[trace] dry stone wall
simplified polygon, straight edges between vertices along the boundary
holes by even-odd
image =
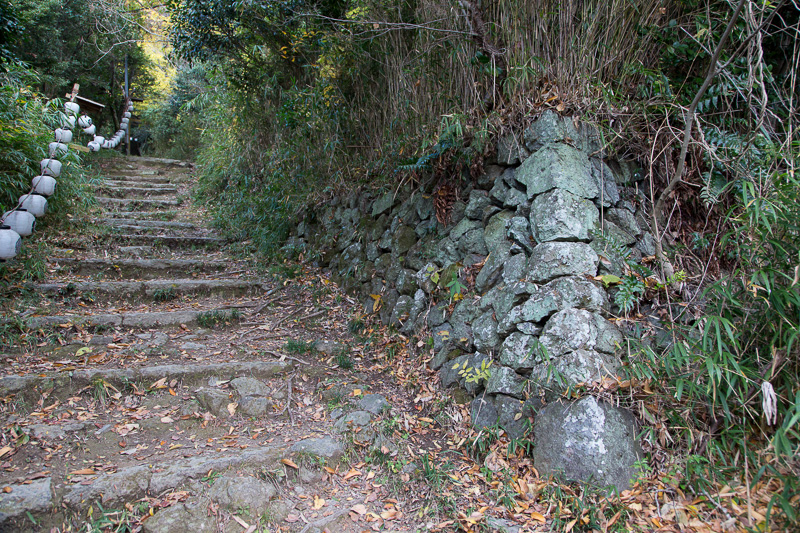
[[[638,177],[630,164],[603,161],[596,131],[552,112],[545,112],[520,137],[508,136],[498,140],[497,161],[485,167],[485,173],[465,186],[450,211],[447,225],[437,220],[433,191],[401,190],[373,198],[366,193],[338,200],[306,216],[287,245],[319,250],[322,266],[329,268],[334,279],[363,300],[365,313],[377,313],[383,323],[393,325],[406,334],[429,332],[434,355],[428,364],[439,373],[442,384],[472,398],[472,422],[476,427],[500,425],[512,438],[525,438],[533,430],[535,464],[542,474],[560,473],[570,479],[627,489],[641,451],[636,440],[635,420],[628,412],[592,397],[567,402],[562,395],[569,387],[619,373],[622,334],[608,317],[613,305],[603,285],[593,278],[605,274],[623,275],[624,256],[653,255],[654,245],[643,211],[645,199],[637,187]]]

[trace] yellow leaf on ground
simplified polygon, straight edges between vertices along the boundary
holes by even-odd
[[[284,458],[280,461],[284,464],[295,469],[299,469],[298,465],[295,464],[292,460],[287,458]]]
[[[314,498],[313,510],[318,510],[325,506],[326,502],[324,499],[320,498],[316,495]]]

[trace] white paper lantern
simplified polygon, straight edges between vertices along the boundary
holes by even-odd
[[[68,153],[69,149],[67,145],[63,143],[57,142],[50,142],[48,148],[50,158],[63,157]]]
[[[77,103],[71,102],[65,102],[64,104],[65,112],[69,115],[78,115],[80,112],[80,107]]]
[[[92,125],[93,123],[92,118],[87,115],[81,115],[77,120],[77,122],[78,126],[85,129]]]
[[[128,111],[124,113],[123,116],[124,119],[129,119],[132,115],[133,114],[129,111]]]
[[[67,143],[71,142],[73,137],[72,131],[59,128],[54,131],[54,134],[56,142]]]
[[[35,229],[36,221],[36,217],[24,209],[17,209],[17,210],[6,212],[3,216],[4,222],[2,223],[8,226],[22,237],[30,236]]]
[[[55,159],[43,159],[40,163],[40,170],[41,174],[55,177],[59,177],[62,167],[62,163]]]
[[[74,116],[66,116],[62,122],[61,127],[63,129],[67,129],[71,130],[75,128],[76,122],[76,117]]]
[[[83,129],[84,133],[88,135],[94,136],[96,132],[96,127],[95,125],[91,125]]]
[[[7,225],[0,225],[0,261],[5,261],[14,257],[21,251],[21,236]]]
[[[93,141],[91,141],[87,143],[87,147],[93,152],[98,152],[100,149],[100,144]]]
[[[129,123],[129,118],[122,118],[120,122],[125,124]]]
[[[45,175],[37,176],[32,179],[32,183],[33,191],[37,194],[45,196],[51,196],[55,191],[57,183],[55,179],[51,176]]]
[[[24,209],[36,217],[42,216],[46,213],[47,201],[43,196],[36,194],[27,194],[20,197],[20,208]]]
[[[120,125],[120,130],[125,131],[129,130],[128,129],[128,124],[126,123],[124,123]]]
[[[97,143],[100,144],[101,144],[105,141],[105,137],[96,135],[93,140]]]

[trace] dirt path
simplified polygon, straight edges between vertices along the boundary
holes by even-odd
[[[203,212],[187,200],[193,180],[190,166],[176,161],[123,157],[107,163],[97,194],[104,211],[95,220],[101,229],[89,244],[61,249],[49,260],[47,282],[24,287],[9,312],[25,326],[17,344],[5,349],[0,389],[3,434],[0,449],[0,531],[112,531],[181,532],[431,530],[443,515],[430,484],[411,490],[428,463],[427,450],[443,450],[448,435],[440,430],[463,418],[463,408],[436,401],[432,389],[419,381],[420,370],[389,360],[406,347],[353,318],[354,303],[319,273],[288,264],[265,266],[230,253],[230,245],[210,231]]]

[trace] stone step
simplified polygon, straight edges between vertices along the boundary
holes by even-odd
[[[261,282],[253,281],[222,279],[201,280],[187,279],[160,279],[162,280],[134,281],[78,282],[70,283],[44,283],[28,284],[27,287],[39,293],[47,295],[54,295],[58,294],[67,295],[75,292],[92,294],[94,299],[106,301],[110,299],[129,300],[152,300],[157,298],[168,299],[187,295],[220,296],[239,296],[253,293],[259,290],[265,290]]]
[[[191,229],[196,229],[195,225],[191,223],[159,220],[148,220],[129,218],[99,218],[93,220],[93,222],[113,226],[117,226],[151,228],[168,228]]]
[[[101,185],[95,187],[97,191],[101,191],[105,194],[111,197],[128,198],[139,198],[144,197],[173,195],[177,194],[177,188],[173,187],[153,187],[149,188],[137,187],[121,187],[117,186],[111,187]]]
[[[178,211],[172,210],[159,210],[157,211],[108,211],[104,213],[104,216],[109,219],[122,218],[135,218],[140,220],[145,219],[163,220],[166,221],[173,220],[179,216]]]
[[[145,387],[165,377],[167,382],[177,380],[187,387],[205,383],[209,377],[217,377],[223,379],[240,376],[246,376],[258,379],[266,379],[287,373],[294,369],[294,362],[290,360],[284,361],[255,361],[245,362],[235,361],[219,363],[172,364],[118,369],[110,368],[77,369],[70,372],[58,372],[38,374],[0,376],[0,393],[4,396],[13,395],[18,399],[38,399],[44,391],[52,389],[55,396],[68,397],[98,380],[102,380],[118,388],[130,383],[144,383]]]
[[[165,228],[165,227],[142,225],[122,224],[109,224],[109,229],[116,234],[123,233],[127,233],[139,235],[144,234],[157,234],[166,229],[183,229],[181,228],[169,227]]]
[[[169,187],[173,183],[165,179],[159,182],[153,181],[139,181],[108,178],[99,183],[100,186],[105,187],[125,187],[152,188]]]
[[[182,260],[148,259],[88,259],[60,258],[56,257],[50,260],[51,265],[55,265],[57,270],[67,270],[81,275],[101,273],[115,274],[123,277],[145,279],[161,278],[166,276],[184,274],[192,272],[217,272],[225,270],[229,266],[229,262],[196,260],[186,259]]]
[[[149,185],[153,185],[157,186],[162,185],[167,185],[171,184],[174,178],[172,175],[160,176],[146,176],[124,175],[104,172],[104,181],[109,181],[123,185],[140,184],[144,186]]]
[[[255,525],[265,513],[281,520],[288,514],[292,500],[290,486],[323,481],[322,465],[335,468],[341,464],[344,454],[344,447],[331,437],[310,437],[283,444],[249,444],[242,447],[220,448],[216,450],[181,448],[158,460],[150,454],[147,461],[136,464],[135,457],[116,470],[85,475],[72,475],[68,472],[52,474],[48,477],[17,484],[9,484],[0,495],[0,527],[10,531],[30,531],[31,519],[37,520],[34,524],[48,526],[43,530],[61,530],[51,525],[72,522],[77,527],[83,528],[89,509],[96,505],[109,510],[134,505],[144,497],[161,495],[181,489],[185,490],[184,497],[171,505],[151,510],[152,516],[146,518],[144,533],[163,533],[181,531],[245,531],[242,527],[224,527],[229,520],[224,513],[209,513],[210,505],[236,513],[243,509],[252,513],[243,515],[254,524],[248,531],[255,531]],[[332,501],[321,518],[308,524],[313,532],[342,531],[338,518],[346,514],[352,504],[346,503],[337,512]],[[265,481],[259,473],[279,472],[281,481],[268,474]],[[103,437],[90,431],[92,446]],[[286,466],[301,464],[298,472]],[[81,456],[94,457],[87,450]],[[314,458],[306,466],[304,458]],[[298,489],[298,493],[305,493],[308,489]]]
[[[161,245],[171,247],[202,246],[212,247],[215,246],[221,246],[227,243],[226,239],[210,237],[194,236],[162,235],[146,235],[126,234],[110,235],[112,239],[133,243],[153,246],[154,245]]]
[[[176,200],[150,199],[129,199],[105,197],[98,196],[96,199],[99,204],[103,206],[119,207],[128,206],[135,206],[159,208],[164,207],[175,207],[181,204]]]
[[[208,309],[204,310],[189,310],[154,312],[107,313],[103,314],[69,315],[57,315],[30,317],[26,321],[27,326],[33,330],[73,325],[79,325],[85,328],[96,326],[117,326],[142,329],[148,328],[171,327],[196,324],[200,315],[216,312],[230,314],[226,309]]]

